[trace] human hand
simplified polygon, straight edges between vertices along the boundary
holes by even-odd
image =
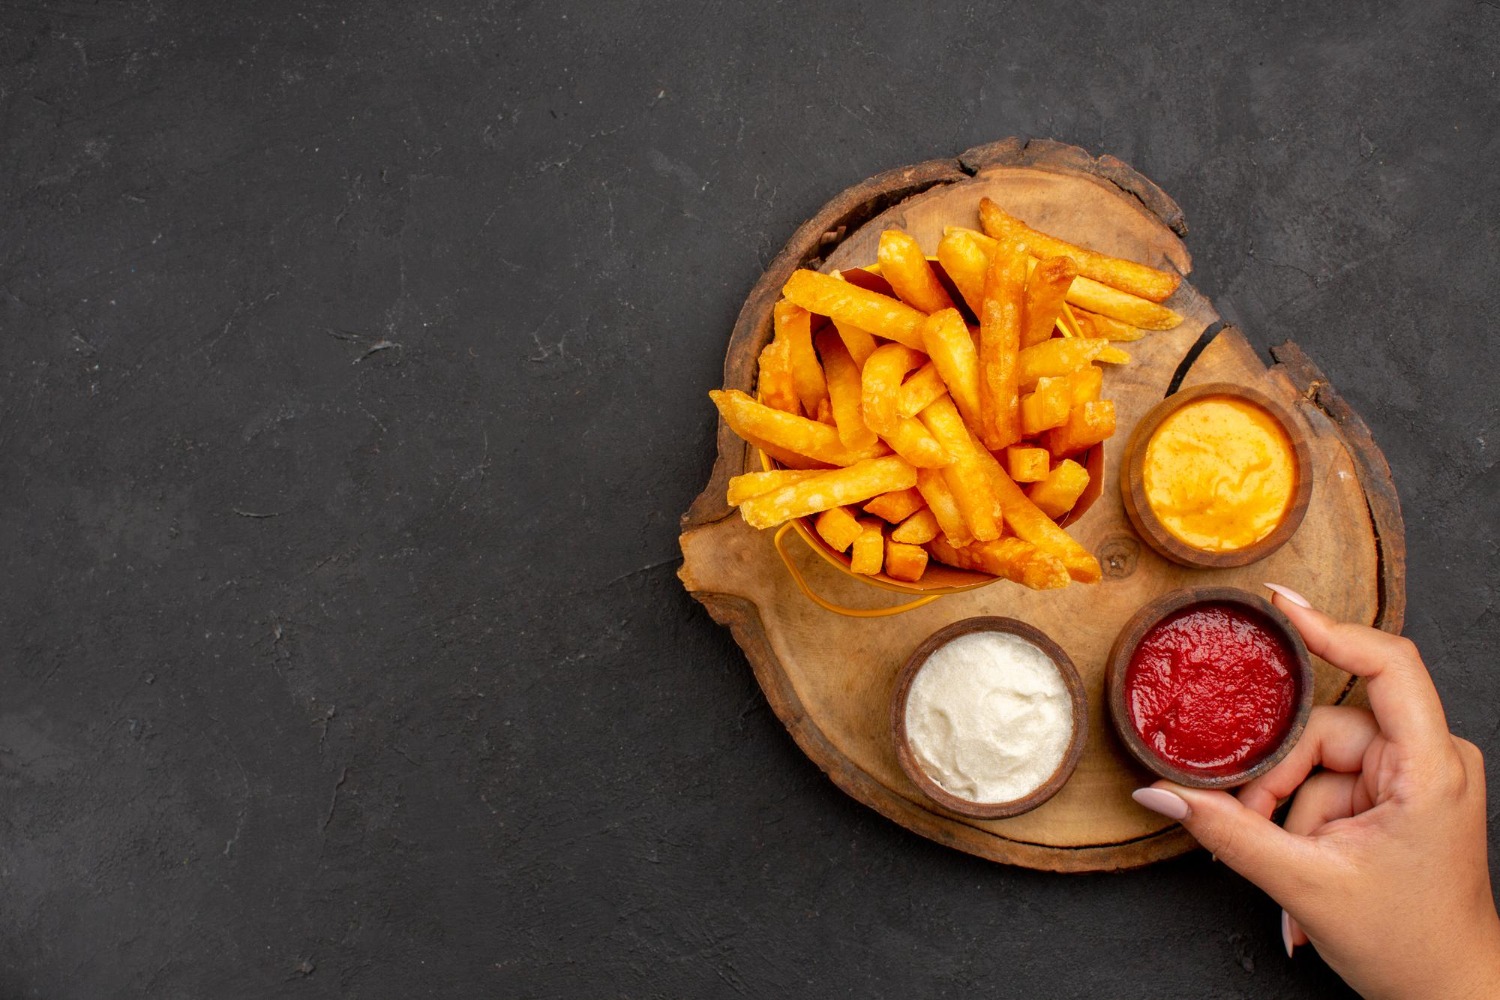
[[[1500,931],[1487,862],[1485,776],[1482,754],[1474,745],[1450,734],[1438,694],[1415,646],[1408,640],[1364,626],[1337,622],[1312,608],[1296,593],[1276,586],[1275,605],[1295,624],[1310,650],[1335,666],[1365,678],[1372,711],[1348,707],[1317,706],[1293,751],[1270,771],[1240,789],[1238,794],[1185,788],[1163,781],[1135,793],[1138,803],[1179,821],[1205,847],[1284,906],[1282,932],[1289,956],[1297,945],[1311,942],[1331,967],[1367,998],[1500,997]],[[1279,801],[1296,793],[1282,829],[1269,820]]]

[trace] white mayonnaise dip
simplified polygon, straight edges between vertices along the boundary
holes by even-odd
[[[974,632],[958,637],[935,650],[918,670],[909,691],[905,714],[908,742],[922,770],[937,784],[958,798],[981,803],[1007,802],[1023,797],[1043,785],[1061,764],[1074,730],[1070,693],[1058,668],[1047,654],[1029,641],[1005,632]]]

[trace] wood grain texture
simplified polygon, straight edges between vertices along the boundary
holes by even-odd
[[[752,467],[747,449],[721,427],[718,460],[707,488],[683,519],[681,580],[743,647],[770,705],[802,748],[846,793],[929,839],[998,861],[1063,872],[1129,868],[1181,854],[1193,844],[1179,828],[1135,806],[1128,793],[1151,778],[1119,746],[1104,719],[1103,679],[1108,650],[1120,627],[1139,606],[1167,591],[1189,585],[1235,586],[1254,591],[1267,579],[1294,586],[1335,617],[1400,627],[1389,607],[1404,600],[1399,512],[1393,489],[1376,484],[1377,501],[1368,498],[1364,483],[1382,476],[1383,461],[1355,417],[1307,364],[1267,369],[1236,330],[1224,328],[1192,363],[1181,384],[1227,381],[1256,387],[1291,412],[1310,444],[1317,483],[1302,528],[1280,551],[1250,567],[1206,571],[1170,564],[1141,543],[1128,524],[1116,485],[1122,445],[1106,449],[1104,495],[1070,533],[1100,558],[1106,577],[1099,585],[1038,594],[1004,583],[952,596],[892,619],[850,620],[826,613],[796,592],[769,539],[729,514],[722,492],[729,476]],[[1057,640],[1075,663],[1090,695],[1090,739],[1074,776],[1056,796],[1032,812],[1002,820],[972,820],[940,813],[900,770],[888,731],[889,705],[897,670],[920,641],[936,629],[973,615],[1004,615],[1032,623]],[[835,199],[797,235],[754,289],[734,329],[725,366],[726,387],[751,389],[755,356],[769,335],[769,311],[787,274],[802,262],[829,269],[872,261],[880,228],[900,224],[930,253],[945,224],[973,225],[982,194],[1033,225],[1132,259],[1185,272],[1192,262],[1169,223],[1140,194],[1080,165],[1080,152],[1067,147],[1013,166],[990,159],[969,172],[926,165],[877,177]],[[1135,362],[1106,371],[1105,396],[1115,400],[1123,433],[1164,396],[1182,359],[1218,316],[1210,303],[1185,282],[1167,304],[1185,317],[1181,325],[1128,346]],[[814,588],[842,604],[867,607],[895,603],[892,596],[844,576],[809,551],[796,558]],[[1315,700],[1327,704],[1354,694],[1349,676],[1319,661],[1315,665]],[[850,228],[835,246],[821,240],[833,220]],[[1338,575],[1319,571],[1330,564],[1344,568]],[[1319,405],[1327,398],[1337,418]]]

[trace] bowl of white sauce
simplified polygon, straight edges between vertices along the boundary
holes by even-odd
[[[1075,770],[1087,738],[1087,705],[1081,678],[1066,652],[1045,634],[1024,622],[1004,617],[976,617],[958,621],[932,634],[914,651],[898,675],[892,699],[891,724],[897,758],[905,774],[928,798],[946,810],[973,818],[994,819],[1016,816],[1042,805],[1063,786]]]

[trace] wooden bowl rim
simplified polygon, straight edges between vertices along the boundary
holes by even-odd
[[[954,622],[932,633],[917,646],[898,672],[891,700],[890,727],[897,759],[904,773],[925,796],[947,811],[966,817],[980,819],[998,819],[1016,816],[1036,808],[1055,795],[1072,776],[1086,746],[1088,734],[1087,696],[1082,679],[1070,657],[1050,636],[1026,622],[1013,618],[997,616],[976,616]],[[926,774],[912,752],[906,727],[906,706],[911,686],[921,668],[936,650],[959,637],[980,632],[999,632],[1014,635],[1035,645],[1045,653],[1057,668],[1069,693],[1073,720],[1073,729],[1069,744],[1059,765],[1045,783],[1021,798],[999,803],[979,803],[963,799],[945,790]]]
[[[1304,428],[1285,407],[1257,389],[1228,382],[1215,382],[1191,386],[1163,399],[1141,418],[1127,442],[1120,480],[1122,500],[1128,519],[1147,543],[1162,556],[1181,565],[1213,569],[1242,567],[1267,557],[1289,541],[1300,526],[1310,503],[1314,474],[1311,452]],[[1144,456],[1152,434],[1167,417],[1186,404],[1212,396],[1237,397],[1257,406],[1277,421],[1292,445],[1296,482],[1285,513],[1273,531],[1259,541],[1241,549],[1218,553],[1195,548],[1169,532],[1149,505],[1144,483]]]
[[[1307,646],[1290,620],[1268,600],[1236,587],[1187,587],[1164,594],[1143,606],[1125,623],[1111,648],[1106,665],[1105,689],[1108,712],[1116,734],[1134,759],[1156,775],[1187,787],[1219,789],[1241,785],[1263,774],[1283,760],[1302,735],[1313,707],[1315,678]],[[1208,775],[1180,768],[1160,758],[1138,734],[1129,719],[1125,701],[1125,677],[1130,660],[1145,633],[1169,615],[1197,604],[1232,604],[1258,614],[1279,634],[1292,654],[1298,691],[1295,712],[1285,736],[1275,749],[1248,768],[1222,775]]]

